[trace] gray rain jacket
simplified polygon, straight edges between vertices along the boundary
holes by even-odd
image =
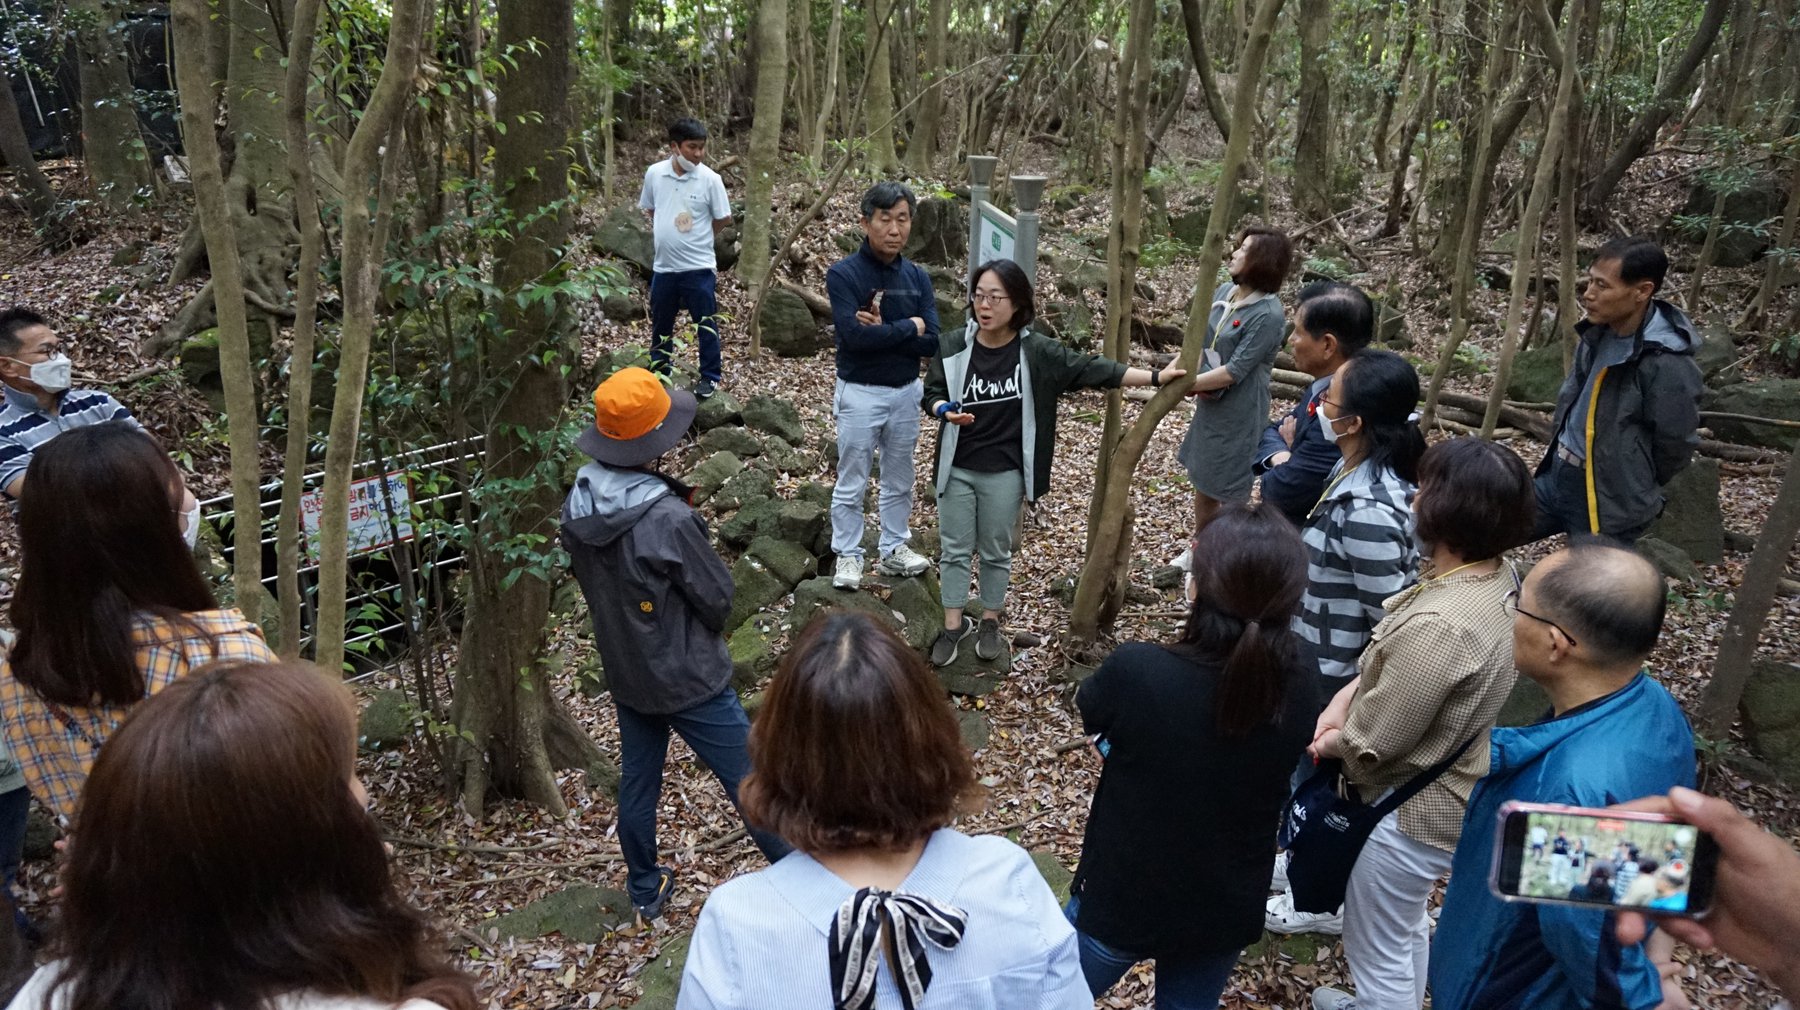
[[[561,540],[591,612],[596,640],[609,689],[617,703],[644,714],[663,715],[680,711],[716,696],[729,681],[733,667],[722,631],[733,601],[734,587],[729,570],[711,546],[705,521],[657,474],[590,463],[581,468],[562,510]]]
[[[1656,519],[1665,504],[1661,488],[1689,463],[1698,444],[1699,402],[1704,383],[1694,357],[1701,339],[1690,319],[1667,301],[1655,300],[1641,329],[1629,339],[1615,339],[1610,330],[1584,322],[1577,327],[1581,337],[1570,372],[1558,394],[1551,446],[1536,472],[1546,474],[1557,460],[1556,444],[1563,441],[1576,455],[1593,461],[1594,486],[1600,533],[1640,527]],[[1598,376],[1598,399],[1592,403],[1591,376]]]

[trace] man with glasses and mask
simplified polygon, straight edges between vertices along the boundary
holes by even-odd
[[[1429,963],[1433,1005],[1441,1010],[1468,1010],[1489,1005],[1558,1009],[1609,1006],[1646,1010],[1664,1001],[1661,974],[1643,944],[1621,945],[1601,910],[1505,902],[1488,891],[1498,810],[1509,800],[1597,807],[1694,784],[1695,758],[1691,729],[1677,701],[1642,668],[1660,636],[1666,592],[1661,576],[1647,560],[1626,548],[1583,540],[1539,563],[1507,600],[1513,615],[1514,664],[1548,693],[1553,709],[1534,725],[1496,728],[1491,735],[1490,770],[1471,794]]]
[[[65,431],[116,419],[143,428],[129,410],[104,391],[71,388],[72,365],[55,331],[41,314],[20,305],[0,312],[0,383],[5,383],[4,400],[0,405],[0,488],[15,506],[25,491],[25,474],[35,450]],[[198,529],[198,502],[184,487],[182,527],[191,546]]]

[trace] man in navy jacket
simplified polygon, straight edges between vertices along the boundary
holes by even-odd
[[[900,255],[909,237],[916,196],[903,184],[883,181],[867,191],[861,203],[862,224],[866,237],[861,249],[830,267],[826,280],[835,326],[837,378],[833,406],[838,435],[838,474],[831,511],[835,587],[858,589],[863,571],[864,497],[876,449],[881,451],[879,571],[887,575],[916,576],[927,570],[928,561],[907,546],[915,469],[913,457],[920,430],[921,359],[935,355],[940,335],[933,286],[924,270]]]
[[[1255,469],[1262,476],[1261,499],[1276,506],[1297,526],[1303,528],[1341,454],[1334,443],[1324,436],[1317,415],[1320,398],[1324,395],[1337,368],[1373,339],[1373,304],[1360,289],[1336,282],[1317,282],[1302,289],[1293,332],[1291,350],[1296,366],[1315,378],[1306,395],[1282,420],[1270,424],[1261,439]]]

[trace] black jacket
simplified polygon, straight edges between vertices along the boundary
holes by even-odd
[[[935,294],[929,275],[916,264],[900,256],[886,264],[873,255],[866,240],[859,250],[830,267],[826,278],[837,346],[836,369],[838,378],[851,383],[892,387],[904,386],[920,378],[920,360],[937,352],[939,331]],[[855,320],[856,312],[870,303],[877,291],[883,293],[879,310],[884,323],[870,327]],[[919,316],[926,326],[922,335],[909,320]]]
[[[582,468],[562,510],[561,539],[592,615],[596,644],[614,701],[636,711],[655,715],[675,713],[716,696],[729,681],[733,667],[722,632],[735,593],[729,569],[712,548],[704,520],[659,475],[590,463]]]
[[[1328,376],[1309,387],[1309,396],[1298,402],[1289,414],[1296,422],[1291,449],[1279,434],[1280,421],[1273,422],[1265,429],[1258,449],[1255,469],[1261,476],[1261,499],[1278,507],[1298,528],[1306,527],[1309,512],[1317,504],[1330,474],[1342,457],[1337,446],[1325,437],[1317,414],[1319,399],[1328,388]],[[1290,451],[1290,458],[1279,466],[1267,467],[1266,460],[1282,451]]]
[[[1111,748],[1095,793],[1073,890],[1081,896],[1077,927],[1105,944],[1139,955],[1217,953],[1244,947],[1262,937],[1267,886],[1275,856],[1274,838],[1294,767],[1311,738],[1320,708],[1315,662],[1298,641],[1296,661],[1285,673],[1286,688],[1280,721],[1254,730],[1245,739],[1225,739],[1216,728],[1215,691],[1221,667],[1195,663],[1162,647],[1141,643],[1122,644],[1078,690],[1076,698],[1086,733],[1104,733]]]
[[[1660,489],[1689,463],[1698,444],[1699,404],[1704,382],[1694,357],[1701,339],[1688,317],[1672,305],[1656,299],[1637,334],[1609,360],[1599,352],[1609,330],[1585,322],[1577,326],[1581,336],[1572,367],[1558,395],[1549,449],[1536,472],[1546,475],[1558,462],[1557,443],[1566,437],[1578,438],[1592,461],[1600,533],[1616,533],[1648,524],[1660,514],[1665,500]],[[1591,435],[1584,393],[1592,374],[1605,371],[1591,416]]]

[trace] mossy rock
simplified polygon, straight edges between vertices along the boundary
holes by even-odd
[[[980,709],[954,709],[963,741],[971,751],[978,751],[987,747],[991,737],[991,727],[986,716]]]
[[[695,488],[694,500],[696,504],[706,501],[730,479],[744,469],[744,462],[732,452],[721,451],[711,455],[690,472],[686,481]]]
[[[403,745],[411,736],[418,709],[402,690],[385,689],[372,692],[359,715],[358,733],[360,746],[369,750],[389,749]]]
[[[775,493],[773,478],[763,469],[747,468],[730,477],[708,499],[716,509],[724,510],[740,508],[744,503],[771,498]]]
[[[810,550],[810,543],[796,543],[764,535],[755,539],[746,551],[746,556],[755,558],[790,589],[797,584],[818,574],[817,560]]]
[[[726,450],[744,459],[761,455],[765,450],[764,443],[744,427],[727,424],[706,430],[696,442],[703,453],[711,454]]]
[[[805,431],[798,410],[791,401],[761,394],[751,397],[744,407],[743,414],[745,426],[755,430],[778,436],[793,445],[803,444],[805,437]]]
[[[786,584],[764,564],[749,555],[744,555],[732,566],[731,573],[735,589],[732,608],[724,629],[728,634],[743,625],[749,618],[779,602],[793,587]]]
[[[1741,709],[1745,717],[1746,734],[1752,747],[1771,767],[1776,775],[1791,787],[1800,787],[1800,666],[1790,663],[1765,660],[1755,663],[1744,693]]]
[[[733,664],[732,684],[737,691],[749,691],[762,679],[774,670],[776,662],[768,633],[761,628],[756,621],[747,621],[732,632],[728,642],[728,648]]]
[[[693,427],[695,431],[706,432],[723,426],[743,424],[743,408],[741,403],[726,390],[718,390],[713,396],[698,402]]]
[[[511,912],[487,921],[481,928],[484,933],[493,929],[501,939],[531,939],[555,934],[577,943],[594,944],[635,921],[636,916],[627,894],[618,890],[590,885],[576,885],[547,895]]]
[[[1063,865],[1054,853],[1040,850],[1030,852],[1030,856],[1038,871],[1052,891],[1059,906],[1068,902],[1074,877],[1073,872]]]
[[[936,578],[929,573],[914,578],[892,578],[878,575],[871,569],[866,572],[861,589],[844,591],[835,587],[829,575],[803,581],[794,589],[794,604],[788,617],[794,630],[800,630],[823,609],[847,609],[868,613],[897,631],[916,649],[926,649],[943,625]]]
[[[637,1010],[674,1010],[691,940],[691,933],[684,932],[675,935],[663,944],[656,957],[644,967],[638,979],[642,995],[632,1006]]]
[[[786,501],[781,503],[769,521],[773,526],[762,531],[782,541],[809,546],[814,544],[822,532],[829,531],[829,522],[827,509],[811,501]]]
[[[813,481],[809,481],[798,488],[794,493],[795,500],[811,502],[828,510],[832,503],[833,486]]]
[[[734,514],[718,526],[717,535],[720,541],[735,548],[742,549],[748,546],[760,533],[765,523],[772,524],[773,518],[784,503],[778,499],[769,498],[760,500],[753,500],[742,503]]]
[[[1508,400],[1531,403],[1550,403],[1556,400],[1566,374],[1563,362],[1563,351],[1560,342],[1552,341],[1530,349],[1515,357],[1507,388]]]

